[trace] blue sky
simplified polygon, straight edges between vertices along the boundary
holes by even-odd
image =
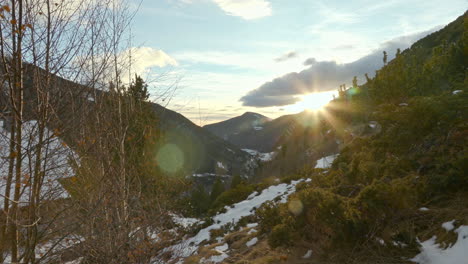
[[[388,49],[390,55],[395,47],[406,48],[417,39],[451,22],[466,11],[468,4],[466,0],[429,1],[417,0],[391,0],[383,1],[367,0],[329,1],[307,0],[143,0],[134,19],[132,30],[135,59],[135,70],[151,81],[153,99],[183,114],[197,124],[202,125],[226,119],[250,111],[261,113],[272,118],[302,110],[291,106],[298,103],[304,94],[334,90],[338,82],[351,81],[350,76],[372,72],[381,65],[381,50]],[[168,94],[172,95],[170,99],[161,100]],[[134,8],[140,1],[132,0]],[[311,63],[303,64],[308,58]],[[368,55],[367,59],[360,59]]]

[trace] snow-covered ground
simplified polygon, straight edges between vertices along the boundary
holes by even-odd
[[[330,168],[333,162],[338,155],[338,154],[328,156],[320,158],[322,159],[317,160],[317,164],[316,164],[315,168],[319,168],[324,169]]]
[[[168,250],[173,252],[175,257],[185,258],[195,253],[198,249],[200,244],[204,241],[210,239],[210,230],[218,229],[227,224],[237,224],[242,217],[248,216],[254,214],[256,208],[258,208],[265,202],[274,200],[278,197],[280,197],[280,203],[285,203],[289,195],[295,192],[297,183],[311,180],[304,180],[302,179],[297,181],[293,181],[289,184],[284,183],[272,186],[263,190],[261,193],[254,192],[245,200],[235,204],[230,207],[225,206],[226,212],[218,214],[213,217],[214,224],[211,225],[201,230],[193,237],[189,238],[182,242],[168,249]],[[254,227],[257,225],[253,224],[248,227]],[[159,263],[157,259],[154,263]]]
[[[258,242],[258,238],[256,237],[253,238],[246,242],[246,246],[249,247],[253,246],[254,245]]]
[[[229,248],[228,244],[226,242],[225,244],[215,247],[215,251],[220,255],[214,255],[207,259],[202,258],[200,261],[202,263],[220,263],[225,259],[229,257],[230,256],[226,253]]]
[[[464,264],[468,263],[468,226],[461,226],[453,231],[458,234],[457,241],[452,245],[446,248],[436,243],[436,238],[435,236],[428,240],[421,243],[421,253],[415,257],[410,260],[419,264]],[[447,222],[441,226],[448,231],[451,231],[454,227],[452,222]]]
[[[262,153],[256,150],[248,149],[242,149],[242,151],[246,152],[255,157],[259,159],[260,161],[265,162],[271,161],[276,156],[276,152]]]
[[[67,193],[58,181],[61,178],[73,176],[73,170],[68,164],[68,158],[77,158],[72,150],[49,130],[45,128],[44,137],[47,141],[47,145],[41,149],[42,160],[40,165],[41,169],[44,174],[43,184],[41,192],[41,200],[50,200],[67,197]],[[23,148],[22,167],[21,194],[19,201],[24,205],[28,203],[31,190],[31,175],[33,175],[34,167],[38,151],[36,147],[39,141],[38,133],[38,125],[36,121],[28,121],[23,124],[22,137],[22,150]],[[10,133],[0,125],[0,208],[3,207],[4,194],[8,175],[9,149],[9,145]],[[11,187],[12,192],[14,188],[14,182]]]
[[[53,239],[49,241],[39,245],[37,245],[35,253],[35,258],[40,261],[37,263],[47,263],[52,262],[57,260],[55,254],[62,251],[70,248],[83,242],[84,238],[78,235],[70,235],[57,239]],[[78,264],[82,258],[77,258],[79,259],[64,263],[67,264]],[[7,255],[3,263],[11,263],[11,256]]]
[[[217,167],[222,169],[227,170],[227,168],[223,163],[218,161],[217,163]]]
[[[171,217],[175,224],[176,224],[185,228],[189,227],[195,224],[201,224],[204,222],[199,219],[195,218],[188,218],[182,217],[178,215],[170,213]]]
[[[219,177],[228,178],[232,176],[228,175],[221,175],[213,173],[199,173],[197,174],[192,174],[192,177]],[[190,177],[189,175],[188,177]]]

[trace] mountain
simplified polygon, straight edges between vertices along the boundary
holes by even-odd
[[[278,143],[281,137],[288,133],[291,129],[291,128],[296,126],[298,115],[286,115],[272,120],[266,117],[256,113],[247,112],[242,115],[228,120],[217,123],[204,126],[203,128],[237,146],[242,149],[250,149],[262,152],[270,152],[274,150]]]
[[[156,113],[165,144],[171,144],[177,147],[183,155],[183,167],[180,173],[186,175],[209,173],[219,175],[230,175],[237,174],[245,176],[250,176],[255,165],[251,163],[251,156],[230,143],[214,135],[193,123],[182,115],[166,108],[156,103],[149,103]],[[61,138],[72,148],[80,130],[80,124],[86,120],[85,116],[92,113],[95,105],[102,98],[107,96],[108,92],[97,89],[93,89],[87,86],[73,82],[52,74],[49,88],[50,98],[50,104],[56,106],[56,116],[48,122],[49,129],[62,131]],[[25,103],[24,120],[37,120],[37,95],[34,89],[37,76],[46,75],[45,70],[25,63],[24,84],[24,99]],[[7,127],[9,123],[8,105],[7,96],[0,94],[0,120],[4,118],[3,126]],[[0,93],[7,91],[2,89]]]
[[[273,163],[284,162],[276,169],[280,175],[269,174],[264,184],[270,182],[269,188],[243,195],[246,200],[225,206],[210,222],[216,224],[195,229],[195,235],[177,246],[190,244],[187,248],[187,264],[203,260],[225,263],[325,263],[329,264],[412,263],[426,264],[437,263],[466,263],[466,250],[468,246],[468,166],[467,145],[468,59],[468,12],[443,29],[422,39],[379,70],[377,75],[366,84],[340,91],[340,96],[327,107],[325,115],[315,117],[304,113],[287,117],[289,127],[278,140],[277,145],[282,147]],[[339,143],[339,153],[325,157],[317,164],[311,163],[293,173],[280,171],[307,148],[333,151],[325,146],[327,140]],[[239,196],[247,186],[230,192]],[[287,157],[291,147],[298,148]],[[256,214],[248,215],[254,207]],[[274,197],[282,194],[290,197]]]
[[[251,112],[247,112],[242,115],[221,122],[215,123],[209,125],[205,125],[203,128],[209,131],[219,137],[229,141],[230,139],[239,134],[249,130],[259,131],[263,129],[263,124],[269,121],[269,118],[260,114]]]
[[[252,123],[244,122],[240,122],[243,120],[255,120],[252,115],[259,115],[252,113],[245,113],[244,115],[211,125],[204,126],[204,129],[206,129],[220,137],[224,137],[226,140],[242,149],[250,149],[265,153],[274,151],[279,147],[287,142],[289,137],[301,128],[309,128],[321,122],[320,119],[315,118],[316,116],[307,111],[305,111],[297,114],[285,115],[272,120],[260,119],[263,123],[260,125],[252,125]],[[236,126],[232,124],[242,124],[243,129],[239,129],[240,125]],[[229,130],[231,127],[233,130]],[[245,125],[247,123],[250,125]]]
[[[197,173],[195,174],[212,173],[226,175],[238,174],[247,176],[252,173],[252,169],[248,164],[250,160],[250,155],[241,150],[236,146],[216,136],[204,129],[196,125],[181,114],[168,109],[158,104],[152,103],[152,107],[156,113],[161,122],[160,126],[165,139],[165,144],[174,144],[179,148],[184,155],[185,161],[185,166],[184,170],[190,174]]]

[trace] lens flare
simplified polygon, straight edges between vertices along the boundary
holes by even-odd
[[[173,144],[166,144],[160,148],[156,156],[156,160],[159,167],[164,171],[168,173],[175,173],[184,167],[185,158],[183,153],[177,145]]]
[[[296,199],[295,199],[288,201],[288,208],[290,212],[296,216],[300,215],[302,213],[303,209],[303,205],[301,201]]]
[[[308,110],[315,111],[320,110],[330,102],[337,93],[336,91],[329,91],[327,92],[313,93],[304,95],[300,97],[300,101],[293,105],[288,106],[285,108],[291,112],[300,112]]]

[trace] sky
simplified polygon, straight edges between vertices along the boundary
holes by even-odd
[[[397,48],[406,49],[417,40],[449,23],[465,12],[468,6],[468,0],[389,0],[383,1],[367,0],[143,0],[131,0],[131,8],[138,9],[131,30],[134,62],[132,70],[143,76],[150,85],[152,100],[182,114],[198,125],[204,125],[234,117],[248,111],[260,113],[272,118],[301,111],[331,98],[340,84],[350,84],[353,76],[358,76],[359,83],[363,83],[365,72],[371,75],[382,66],[382,51],[387,50],[390,60]]]

